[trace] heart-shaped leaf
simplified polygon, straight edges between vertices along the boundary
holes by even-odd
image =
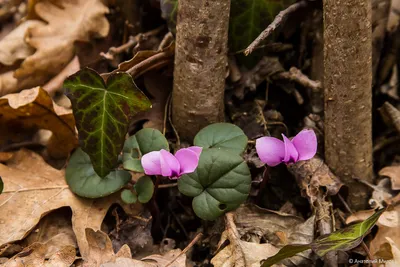
[[[111,172],[103,178],[98,175],[94,170],[93,166],[89,157],[82,149],[78,148],[72,155],[66,170],[66,180],[71,190],[79,196],[90,198],[97,198],[112,194],[120,189],[131,180],[131,176],[128,171],[120,170],[116,170]]]
[[[121,193],[121,198],[124,203],[128,204],[132,204],[137,202],[137,197],[132,191],[128,189],[124,189]]]
[[[250,172],[247,165],[239,155],[222,149],[207,149],[202,151],[197,169],[194,173],[183,175],[178,182],[179,191],[185,195],[194,197],[192,205],[195,212],[201,219],[208,220],[214,220],[226,212],[237,208],[241,203],[245,201],[249,193],[251,180]]]
[[[194,145],[199,146],[205,148],[220,148],[231,151],[235,153],[240,154],[244,151],[247,145],[248,138],[241,129],[237,126],[233,124],[227,123],[216,123],[208,126],[199,131],[194,140]]]
[[[142,155],[146,154],[152,151],[158,151],[162,149],[169,151],[169,146],[168,142],[164,136],[161,132],[155,129],[150,128],[146,128],[139,131],[134,135],[128,138],[125,142],[123,150],[123,166],[125,169],[137,172],[144,172],[143,168],[141,164],[141,159]]]
[[[81,147],[90,157],[94,169],[99,176],[104,177],[117,165],[118,155],[121,152],[131,117],[140,111],[146,110],[151,107],[151,103],[147,97],[138,89],[130,75],[125,73],[116,73],[111,75],[108,79],[106,85],[100,75],[93,70],[85,68],[65,80],[64,85],[68,92],[68,96],[71,100],[74,114],[79,134],[79,139]]]
[[[139,202],[143,203],[147,203],[152,198],[154,191],[154,185],[150,177],[146,176],[141,176],[134,186],[135,190],[137,193]]]

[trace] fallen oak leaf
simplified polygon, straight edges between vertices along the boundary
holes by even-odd
[[[74,41],[79,41],[88,42],[91,37],[106,37],[109,31],[109,24],[105,16],[109,11],[107,7],[103,4],[101,0],[65,0],[57,2],[57,6],[53,1],[46,0],[36,3],[34,7],[37,15],[48,23],[47,25],[30,28],[27,32],[26,42],[37,50],[35,53],[24,60],[19,68],[15,71],[14,75],[18,82],[18,88],[23,89],[43,84],[56,75],[69,63],[75,54],[74,45]]]
[[[2,39],[1,38],[0,45],[1,48],[0,53],[0,64],[9,65],[14,64],[17,60],[24,59],[34,53],[35,49],[26,43],[24,39],[26,31],[30,28],[45,25],[45,23],[41,21],[37,20],[29,20],[24,22],[17,27]]]
[[[72,226],[75,234],[79,249],[83,259],[87,259],[89,252],[89,247],[85,233],[85,228],[91,228],[96,230],[100,229],[103,220],[110,206],[114,203],[119,203],[119,193],[99,199],[86,199],[78,197],[70,191],[65,181],[64,171],[55,169],[50,166],[37,154],[28,150],[23,149],[14,153],[13,158],[7,162],[7,165],[0,164],[0,172],[4,181],[5,186],[3,194],[0,195],[0,207],[1,211],[0,216],[0,246],[23,239],[35,226],[45,214],[62,207],[70,207],[72,211]],[[141,208],[140,204],[122,207],[133,215],[137,215]]]
[[[13,135],[12,128],[17,126],[22,129],[35,129],[33,130],[45,129],[50,130],[53,134],[48,143],[47,148],[50,156],[57,158],[65,158],[78,144],[75,131],[75,122],[72,111],[66,109],[55,104],[47,93],[40,87],[25,90],[19,93],[6,95],[0,99],[0,125]],[[0,140],[0,144],[5,142],[4,138]]]

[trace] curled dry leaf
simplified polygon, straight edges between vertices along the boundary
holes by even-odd
[[[400,190],[400,165],[396,166],[391,166],[385,167],[379,171],[379,175],[381,176],[385,176],[390,177],[392,190]]]
[[[321,187],[325,187],[327,191],[328,195],[336,195],[339,191],[342,185],[341,181],[332,173],[327,165],[323,161],[323,160],[317,157],[315,157],[306,161],[300,161],[294,164],[288,165],[288,170],[294,175],[296,179],[298,184],[302,191],[302,195],[310,200],[310,203],[313,203],[317,200],[320,188]]]
[[[17,27],[7,35],[0,41],[0,48],[1,46],[0,55],[0,64],[9,65],[14,64],[17,60],[24,59],[34,53],[35,49],[26,43],[24,39],[25,33],[29,28],[41,26],[45,25],[45,23],[41,21],[37,20],[29,20],[24,22]]]
[[[123,62],[119,64],[117,69],[109,73],[105,73],[101,75],[105,81],[110,75],[121,71],[129,73],[134,79],[150,70],[158,69],[166,65],[172,61],[175,49],[175,44],[171,43],[170,45],[163,49],[159,51],[147,50],[137,52],[132,59]]]
[[[44,243],[34,243],[26,248],[22,251],[7,261],[3,266],[6,267],[17,267],[34,266],[49,267],[53,266],[64,267],[68,267],[72,265],[75,260],[76,254],[76,250],[73,245],[60,243],[66,238],[65,234],[59,234],[51,239]]]
[[[96,230],[100,229],[103,220],[110,206],[114,203],[118,203],[119,194],[112,195],[99,199],[87,199],[79,198],[70,191],[65,181],[64,172],[51,167],[36,153],[23,149],[15,153],[12,159],[7,162],[7,165],[0,164],[0,170],[5,186],[4,191],[0,196],[0,207],[1,211],[0,216],[0,246],[12,242],[23,239],[35,226],[45,214],[62,207],[69,207],[72,211],[72,227],[75,234],[80,252],[85,261],[88,257],[88,243],[86,239],[85,232],[85,228],[91,228]],[[141,208],[140,204],[129,206],[122,206],[125,210],[133,215],[137,215]]]
[[[15,135],[15,129],[23,130],[30,129],[36,130],[43,129],[50,130],[53,134],[47,145],[48,151],[50,155],[56,158],[61,158],[65,157],[76,147],[78,143],[75,131],[75,121],[71,110],[68,110],[55,104],[47,93],[39,87],[26,90],[19,93],[6,95],[0,99],[0,124],[2,129],[6,129],[10,136]],[[7,143],[4,135],[0,143],[1,144]]]
[[[387,260],[393,259],[394,255],[391,251],[395,250],[394,246],[400,249],[400,205],[398,205],[391,210],[386,210],[380,217],[377,222],[378,230],[374,238],[371,242],[369,248],[373,256],[378,258],[383,258]],[[374,214],[374,210],[366,210],[355,213],[347,218],[346,223],[351,223],[357,221],[365,220],[373,214]],[[390,238],[392,242],[389,242],[387,238]]]
[[[104,15],[110,10],[103,4],[101,0],[61,0],[54,4],[53,1],[46,0],[36,3],[34,7],[37,15],[48,23],[47,25],[38,26],[28,29],[25,42],[35,49],[35,53],[25,59],[20,66],[14,73],[14,81],[8,77],[0,77],[0,85],[5,84],[7,89],[17,90],[31,87],[43,84],[59,73],[71,60],[75,56],[74,45],[74,41],[81,41],[85,42],[89,41],[91,37],[105,37],[109,31],[109,23]],[[4,84],[1,80],[6,78],[12,83]],[[0,92],[5,89],[0,86]]]

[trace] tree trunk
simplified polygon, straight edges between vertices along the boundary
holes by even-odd
[[[227,71],[227,48],[230,4],[230,0],[179,0],[177,25],[175,59],[174,79],[172,117],[174,124],[182,140],[192,141],[196,133],[202,128],[212,123],[222,121],[224,117],[224,99],[225,79]]]
[[[327,163],[333,171],[349,187],[348,204],[354,209],[363,209],[367,206],[368,188],[354,179],[356,178],[371,182],[372,178],[372,120],[371,116],[372,102],[372,59],[371,16],[371,0],[324,0],[324,74],[325,96],[325,154]]]

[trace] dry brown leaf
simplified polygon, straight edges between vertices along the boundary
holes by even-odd
[[[398,205],[392,210],[388,210],[383,213],[377,221],[378,231],[373,239],[370,244],[370,250],[372,255],[377,256],[390,255],[395,256],[389,251],[393,246],[400,247],[400,205]],[[375,210],[366,210],[355,213],[347,218],[346,223],[349,223],[357,221],[362,221],[374,214]],[[393,242],[393,244],[388,241],[387,238],[390,238]],[[385,258],[388,260],[391,258]]]
[[[237,244],[240,248],[244,255],[246,265],[242,267],[256,267],[260,266],[260,261],[276,254],[280,250],[272,245],[268,243],[261,244],[248,242],[242,240],[238,240]],[[235,252],[234,245],[231,243],[220,251],[211,261],[214,267],[220,267],[237,266],[235,263]],[[225,239],[221,239],[220,243],[225,242],[226,238]],[[221,235],[226,237],[226,234]]]
[[[37,242],[42,243],[49,241],[50,239],[58,241],[54,242],[59,246],[61,244],[73,246],[76,248],[78,248],[75,235],[72,228],[71,215],[67,208],[62,208],[51,212],[42,218],[37,226],[23,241],[22,244],[26,247],[32,244]],[[58,240],[55,237],[60,235],[64,236],[62,240]]]
[[[78,197],[70,191],[65,181],[64,172],[53,168],[46,163],[38,154],[28,150],[22,149],[14,154],[13,158],[6,165],[0,164],[0,171],[5,187],[3,192],[0,196],[0,234],[0,246],[12,242],[23,239],[37,224],[43,216],[52,211],[64,207],[70,207],[72,211],[72,225],[81,255],[86,260],[88,256],[88,245],[85,234],[85,228],[91,228],[96,230],[100,229],[103,220],[109,208],[113,203],[117,203],[119,199],[119,193],[98,199],[86,199]],[[141,206],[137,204],[130,207],[130,213],[134,215],[138,214]]]
[[[65,238],[65,234],[61,234],[56,236],[44,243],[34,243],[26,248],[21,252],[16,255],[7,261],[4,265],[4,267],[49,267],[53,266],[62,267],[68,267],[72,265],[75,260],[76,255],[76,251],[75,246],[63,243]]]
[[[391,186],[393,190],[400,190],[400,165],[396,165],[398,166],[391,166],[385,167],[379,171],[379,175],[382,176],[386,176],[390,178],[391,180],[392,186]]]
[[[0,96],[3,96],[8,94],[13,93],[17,91],[17,87],[18,81],[14,76],[14,71],[7,71],[7,72],[0,74]]]
[[[37,15],[48,23],[47,25],[30,28],[27,32],[25,42],[37,50],[35,53],[24,60],[19,68],[15,71],[14,76],[18,80],[18,84],[13,83],[14,91],[43,84],[59,73],[72,59],[75,55],[74,46],[74,41],[81,41],[85,42],[89,41],[91,37],[104,37],[108,34],[109,28],[109,23],[104,15],[110,10],[103,4],[101,0],[63,0],[57,1],[57,5],[53,3],[54,1],[45,0],[35,4],[35,10]],[[0,91],[5,90],[0,87]]]
[[[41,21],[35,20],[30,20],[24,22],[17,27],[1,40],[0,43],[1,50],[0,51],[0,64],[9,65],[14,64],[17,60],[24,59],[34,53],[35,49],[26,43],[24,39],[25,33],[29,28],[41,26],[45,25],[45,23]]]
[[[182,251],[178,249],[170,251],[164,255],[151,255],[139,261],[131,258],[131,251],[127,245],[122,246],[116,255],[112,247],[112,243],[108,235],[101,231],[95,231],[87,227],[86,231],[86,235],[89,246],[89,254],[87,260],[83,263],[83,267],[122,267],[126,266],[149,267],[161,267],[165,266],[175,258]],[[185,267],[186,255],[181,255],[170,267]]]
[[[53,97],[57,91],[58,91],[62,90],[62,86],[65,79],[69,76],[80,70],[80,65],[79,60],[77,56],[75,56],[68,64],[64,69],[43,86],[43,89],[48,92],[49,95]]]
[[[299,217],[275,211],[260,208],[251,204],[241,206],[235,211],[236,217],[235,221],[237,228],[242,240],[258,242],[262,239],[267,240],[268,243],[279,249],[288,244],[307,244],[312,242],[314,237],[314,230],[315,216],[310,217],[309,219],[305,221]],[[305,251],[289,259],[292,263],[301,264],[305,264],[310,263],[311,253],[310,251]],[[273,250],[270,248],[260,248],[260,250],[266,249]],[[249,247],[253,245],[248,245]]]
[[[78,143],[75,131],[75,123],[72,111],[56,105],[45,91],[39,87],[26,90],[19,93],[6,95],[0,99],[0,126],[7,131],[11,136],[15,135],[15,129],[23,130],[30,129],[38,130],[39,129],[45,129],[50,130],[53,134],[47,145],[48,151],[50,155],[56,158],[60,158],[67,157],[70,152],[76,147]],[[0,144],[4,144],[6,141],[2,135],[2,140],[0,140]]]

